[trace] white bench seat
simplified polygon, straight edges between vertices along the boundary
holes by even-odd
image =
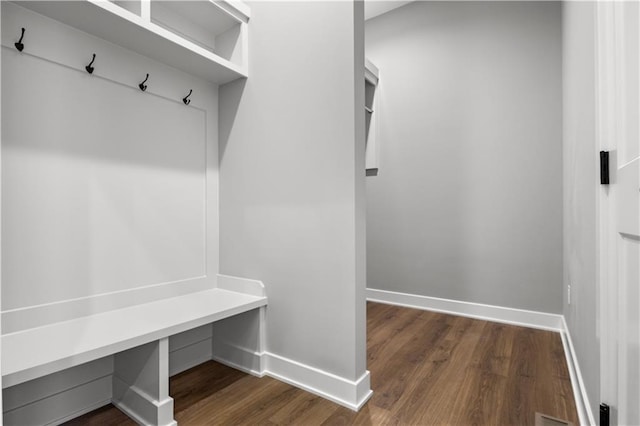
[[[3,387],[9,387],[39,377],[168,337],[181,332],[251,310],[265,306],[268,298],[218,288],[133,306],[3,335],[1,339]]]

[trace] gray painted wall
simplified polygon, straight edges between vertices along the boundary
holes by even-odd
[[[221,273],[263,280],[268,297],[266,341],[270,353],[352,380],[359,378],[366,370],[364,199],[364,84],[363,7],[356,3],[358,20],[353,2],[253,2],[252,7],[250,78],[244,82],[236,82],[220,87],[220,257]]]
[[[562,131],[561,8],[558,2],[415,2],[366,22],[366,55],[380,70],[378,141],[380,145],[379,176],[367,178],[367,283],[370,288],[555,313],[562,312]]]
[[[599,178],[597,174],[597,144],[595,122],[596,102],[595,95],[596,83],[595,66],[596,62],[595,21],[595,2],[564,2],[563,7],[563,59],[564,175],[563,179],[564,193],[564,257],[565,261],[563,311],[572,339],[593,413],[597,413],[600,396],[600,369],[597,315],[597,296],[598,292],[596,276],[597,250],[597,194]],[[567,288],[571,284],[571,304],[569,304]]]

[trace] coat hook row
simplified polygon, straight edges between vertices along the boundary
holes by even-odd
[[[192,88],[189,92],[189,93],[185,98],[184,96],[183,101],[185,105],[189,105],[191,101],[190,99],[187,99],[191,96],[192,92]]]
[[[96,58],[96,54],[94,52],[93,55],[91,62],[85,67],[86,71],[90,74],[92,74],[94,70],[94,67],[92,66]]]
[[[22,52],[24,48],[24,44],[22,42],[24,37],[25,31],[24,26],[21,30],[21,36],[18,42],[14,43],[15,46],[18,51]],[[93,64],[96,58],[96,54],[93,52],[91,62],[85,66],[85,70],[90,74],[93,74],[94,70]],[[149,73],[146,73],[146,77],[138,86],[142,91],[146,91],[148,86],[145,84],[149,78]],[[189,92],[182,100],[185,105],[189,105],[191,101],[189,98],[193,92],[191,88]]]
[[[18,51],[22,52],[24,48],[24,44],[22,43],[25,32],[25,27],[21,28],[21,34],[20,38],[18,42],[14,43],[14,45]]]

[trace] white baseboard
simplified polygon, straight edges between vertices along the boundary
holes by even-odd
[[[571,380],[576,407],[581,425],[596,425],[595,417],[592,411],[588,396],[572,341],[569,329],[563,315],[562,320],[563,329],[561,333],[563,346],[567,364]]]
[[[265,353],[262,353],[225,342],[215,341],[213,347],[213,354],[212,359],[220,363],[257,377],[263,377],[265,373],[264,365]]]
[[[270,353],[266,353],[266,369],[265,374],[272,377],[351,409],[357,411],[366,403],[373,393],[370,388],[370,374],[367,370],[357,381],[351,381],[330,373],[280,356]]]
[[[269,352],[259,352],[225,342],[214,341],[213,357],[215,361],[258,377],[262,377],[266,375],[332,401],[338,404],[356,411],[360,409],[372,395],[370,387],[370,375],[367,370],[356,382],[348,380],[333,374]]]
[[[113,390],[112,403],[119,409],[136,422],[140,424],[169,425],[177,424],[173,418],[174,410],[174,406],[173,399],[169,397],[161,400],[156,400],[145,392],[134,385],[130,385],[122,380],[114,374],[113,377]]]
[[[562,315],[482,304],[409,294],[368,288],[366,292],[368,301],[395,305],[445,313],[484,320],[559,332],[563,330]]]

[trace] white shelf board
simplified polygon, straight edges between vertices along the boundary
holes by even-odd
[[[218,1],[215,3],[221,8],[226,10],[240,20],[244,22],[249,22],[251,14],[250,8],[244,1],[240,0],[227,0],[222,2]]]
[[[205,291],[115,310],[4,335],[1,338],[2,386],[9,387],[45,375],[81,364],[166,337],[266,305],[268,298],[219,289]]]
[[[95,0],[84,1],[15,1],[19,5],[78,29],[156,60],[211,82],[219,84],[224,84],[239,78],[248,77],[245,69],[153,23],[147,22],[137,15],[111,2]]]
[[[221,34],[233,27],[240,24],[242,21],[221,7],[216,3],[210,0],[190,1],[179,0],[175,1],[162,0],[158,3],[163,7],[181,15],[188,20],[201,27],[215,29],[214,34]],[[151,1],[152,17],[154,4],[158,4],[157,1]]]
[[[375,86],[378,84],[379,78],[379,70],[369,59],[365,58],[365,80],[369,82]]]

